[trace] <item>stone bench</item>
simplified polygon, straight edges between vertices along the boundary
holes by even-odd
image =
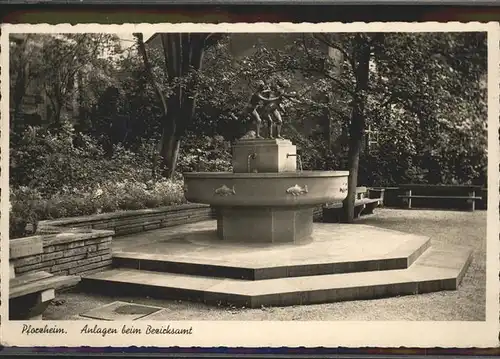
[[[55,291],[63,288],[75,286],[80,280],[80,276],[56,276],[44,271],[40,271],[18,276],[10,279],[9,290],[9,316],[10,320],[42,320],[42,315],[50,303],[55,297]]]
[[[405,193],[397,196],[403,200],[403,206],[409,209],[412,209],[412,199],[431,201],[434,200],[454,200],[463,201],[467,204],[469,211],[474,211],[476,206],[476,201],[482,200],[482,196],[477,196],[476,192],[481,190],[480,186],[431,185],[430,185],[402,185],[399,189]]]
[[[80,276],[57,276],[45,271],[34,271],[16,276],[15,261],[20,259],[27,258],[43,254],[43,239],[40,235],[32,237],[14,239],[9,241],[9,316],[10,320],[42,320],[42,314],[50,303],[55,297],[55,291],[63,288],[75,286],[80,280]]]
[[[369,189],[366,187],[357,187],[356,190],[355,209],[354,213],[355,219],[366,214],[373,214],[375,208],[383,204],[383,199],[384,189]],[[332,223],[340,222],[341,210],[343,206],[342,202],[336,202],[323,205],[323,222]]]

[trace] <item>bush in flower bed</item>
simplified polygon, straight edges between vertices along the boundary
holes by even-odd
[[[131,210],[171,205],[185,203],[182,180],[163,180],[155,182],[151,181],[144,183],[127,180],[120,182],[112,182],[101,185],[90,191],[74,189],[67,189],[46,198],[38,191],[24,186],[12,189],[10,195],[11,206],[10,213],[10,238],[17,238],[32,234],[36,231],[38,222],[42,220],[87,215],[124,210]]]
[[[209,172],[223,172],[232,171],[231,157],[230,142],[225,140],[222,136],[217,135],[212,137],[191,134],[187,134],[183,140],[183,144],[181,148],[177,165],[177,171],[182,172],[200,171]]]
[[[23,186],[38,190],[45,197],[60,194],[66,194],[74,188],[90,192],[100,183],[109,183],[126,179],[141,182],[145,182],[151,178],[151,153],[150,144],[144,143],[137,151],[133,152],[125,148],[120,144],[114,144],[111,155],[105,153],[102,147],[95,138],[75,131],[69,124],[57,133],[52,133],[43,128],[37,127],[28,127],[20,136],[14,136],[11,146],[10,167],[10,183],[15,187]]]
[[[38,221],[49,219],[86,215],[124,210],[132,210],[184,203],[183,180],[181,173],[187,171],[231,171],[229,143],[220,136],[209,137],[190,134],[184,139],[179,157],[176,176],[174,180],[158,178],[152,179],[152,155],[156,147],[155,141],[145,139],[127,148],[120,144],[113,145],[111,151],[106,152],[97,139],[90,135],[76,131],[71,124],[66,124],[56,133],[41,127],[28,127],[20,133],[11,135],[10,168],[11,201],[10,224],[10,237],[15,238],[35,233]]]

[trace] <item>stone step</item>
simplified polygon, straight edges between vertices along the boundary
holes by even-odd
[[[431,248],[421,255],[409,269],[380,271],[283,278],[251,281],[247,280],[217,278],[129,269],[114,269],[86,276],[81,280],[85,290],[106,293],[115,297],[119,295],[147,295],[158,298],[199,301],[209,304],[224,304],[254,308],[264,306],[283,306],[355,300],[362,300],[404,295],[416,294],[446,290],[456,290],[472,259],[470,250],[457,248],[439,249]]]
[[[139,269],[139,270],[185,274],[197,276],[229,278],[234,279],[256,280],[334,274],[402,269],[407,268],[423,253],[430,247],[430,240],[426,237],[417,237],[409,241],[402,242],[399,246],[393,250],[383,254],[374,255],[367,250],[356,253],[356,247],[349,254],[342,256],[330,256],[321,251],[323,247],[314,248],[311,253],[320,255],[303,256],[299,257],[296,253],[300,251],[300,247],[291,248],[287,258],[285,250],[279,249],[275,252],[280,255],[280,261],[268,260],[257,255],[254,260],[242,261],[223,259],[219,257],[208,257],[180,256],[152,253],[130,252],[118,252],[113,254],[113,266],[119,268]],[[269,252],[271,259],[274,252]]]

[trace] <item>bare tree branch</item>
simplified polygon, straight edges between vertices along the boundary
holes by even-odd
[[[305,34],[303,34],[302,37],[302,44],[305,51],[306,55],[308,58],[310,63],[314,62],[312,54],[310,52],[308,47],[306,43]]]
[[[165,113],[166,113],[167,109],[167,103],[165,97],[162,92],[157,82],[156,82],[152,73],[152,68],[145,46],[143,39],[143,33],[134,33],[133,36],[135,36],[137,40],[138,48],[139,52],[141,55],[145,66],[146,74],[150,81],[154,89],[157,96],[161,102]]]
[[[356,95],[355,91],[349,88],[341,81],[337,78],[328,74],[324,71],[319,70],[314,68],[308,68],[296,66],[291,66],[287,70],[291,69],[300,71],[305,72],[312,72],[320,74],[327,78],[333,82],[340,88],[345,91],[350,95],[353,97]],[[283,71],[286,71],[287,69],[283,69]]]
[[[351,66],[351,69],[353,70],[355,69],[355,65],[353,57],[339,44],[334,42],[330,39],[327,38],[325,34],[321,33],[313,33],[312,37],[329,47],[333,48],[339,51],[340,51],[347,61]]]

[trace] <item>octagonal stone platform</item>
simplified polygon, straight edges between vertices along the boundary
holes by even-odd
[[[253,280],[300,276],[396,269],[408,268],[419,255],[429,248],[430,242],[428,237],[414,235],[362,225],[342,225],[314,224],[314,234],[310,240],[297,244],[288,244],[274,245],[267,243],[231,243],[218,239],[214,233],[214,228],[175,235],[167,239],[148,243],[125,246],[113,253],[113,260],[118,267],[165,272]]]
[[[104,292],[114,295],[148,295],[154,297],[200,301],[213,304],[222,303],[250,307],[307,304],[347,300],[367,299],[456,289],[471,261],[471,253],[468,249],[454,248],[432,248],[429,238],[365,225],[314,224],[311,239],[298,244],[242,243],[222,241],[217,237],[215,220],[176,228],[145,232],[139,240],[137,236],[117,238],[114,250],[114,269],[89,275],[82,279],[86,290]]]

